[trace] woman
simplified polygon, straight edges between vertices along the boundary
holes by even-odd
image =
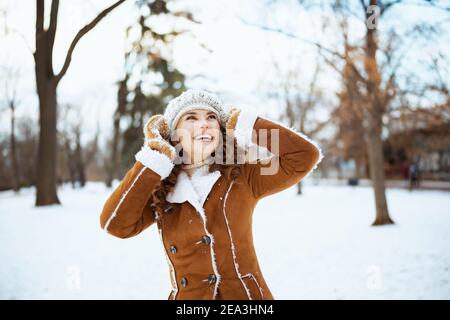
[[[313,170],[323,157],[320,149],[304,135],[275,122],[246,111],[234,108],[227,112],[216,96],[204,91],[188,90],[170,102],[163,115],[156,115],[150,118],[144,129],[145,141],[144,146],[135,156],[136,162],[119,185],[105,203],[100,219],[101,226],[109,233],[120,238],[128,238],[138,234],[156,222],[169,265],[172,288],[168,300],[195,299],[274,299],[262,275],[253,244],[252,233],[252,215],[257,202],[262,198],[281,191],[299,182]],[[251,158],[251,151],[256,147],[270,152],[271,158]]]

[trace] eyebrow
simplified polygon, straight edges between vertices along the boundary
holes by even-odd
[[[183,116],[193,115],[197,115],[197,113],[195,112],[188,112]],[[210,114],[214,114],[214,115],[216,114],[212,111],[210,111],[206,114],[209,115]]]

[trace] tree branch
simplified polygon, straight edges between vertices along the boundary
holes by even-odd
[[[49,35],[49,41],[50,49],[54,48],[53,47],[56,32],[57,28],[58,8],[59,8],[59,0],[53,0],[51,5],[50,20],[48,31]]]
[[[326,61],[329,64],[340,73],[336,66],[333,65],[332,61],[327,58],[327,57],[323,55],[323,50],[335,56],[348,63],[359,80],[364,81],[362,82],[367,83],[367,81],[361,74],[357,68],[351,60],[347,57],[336,51],[326,47],[314,41],[300,37],[294,34],[286,32],[280,29],[272,28],[266,26],[262,26],[249,23],[242,19],[240,20],[247,25],[259,28],[263,30],[279,33],[291,38],[298,40],[317,47],[319,51]]]
[[[384,5],[381,5],[380,16],[381,16],[389,9],[395,5],[400,3],[401,2],[403,1],[401,0],[396,0],[389,2]]]
[[[59,6],[59,0],[53,0],[51,4],[50,20],[49,27],[47,31],[45,31],[47,38],[47,46],[46,51],[47,61],[49,61],[48,65],[49,71],[48,71],[53,77],[54,75],[53,66],[51,62],[52,60],[53,62],[53,50],[55,38],[57,27],[57,21]]]
[[[79,31],[74,38],[71,43],[69,48],[62,68],[60,72],[56,76],[56,82],[60,81],[67,71],[70,65],[73,52],[77,44],[81,38],[91,30],[106,16],[113,10],[126,0],[119,0],[109,7],[105,9],[101,12],[88,24],[81,29]]]
[[[36,50],[37,50],[39,41],[44,34],[44,0],[37,0],[36,3],[36,16],[35,45]]]
[[[367,12],[367,8],[369,7],[365,4],[364,0],[360,0],[360,3],[363,8],[365,12],[366,14]]]
[[[44,19],[44,0],[37,0],[36,3],[36,29],[37,33],[43,31]]]

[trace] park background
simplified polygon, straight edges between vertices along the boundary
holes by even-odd
[[[162,0],[88,1],[0,0],[0,299],[166,299],[170,290],[169,271],[155,226],[128,240],[116,239],[100,230],[99,215],[105,200],[130,166],[143,141],[142,126],[151,115],[161,113],[169,100],[189,88],[208,90],[218,95],[224,103],[252,110],[294,128],[318,142],[325,156],[316,170],[300,184],[259,202],[254,214],[254,240],[262,271],[276,299],[450,299],[450,105],[449,93],[450,7],[446,1],[404,0],[247,0]]]

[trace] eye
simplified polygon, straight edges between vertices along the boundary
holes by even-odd
[[[213,117],[211,118],[216,119],[218,118],[214,115],[210,115],[209,118]]]
[[[187,120],[191,120],[191,119],[195,120],[196,119],[195,116],[189,116],[185,119]]]

